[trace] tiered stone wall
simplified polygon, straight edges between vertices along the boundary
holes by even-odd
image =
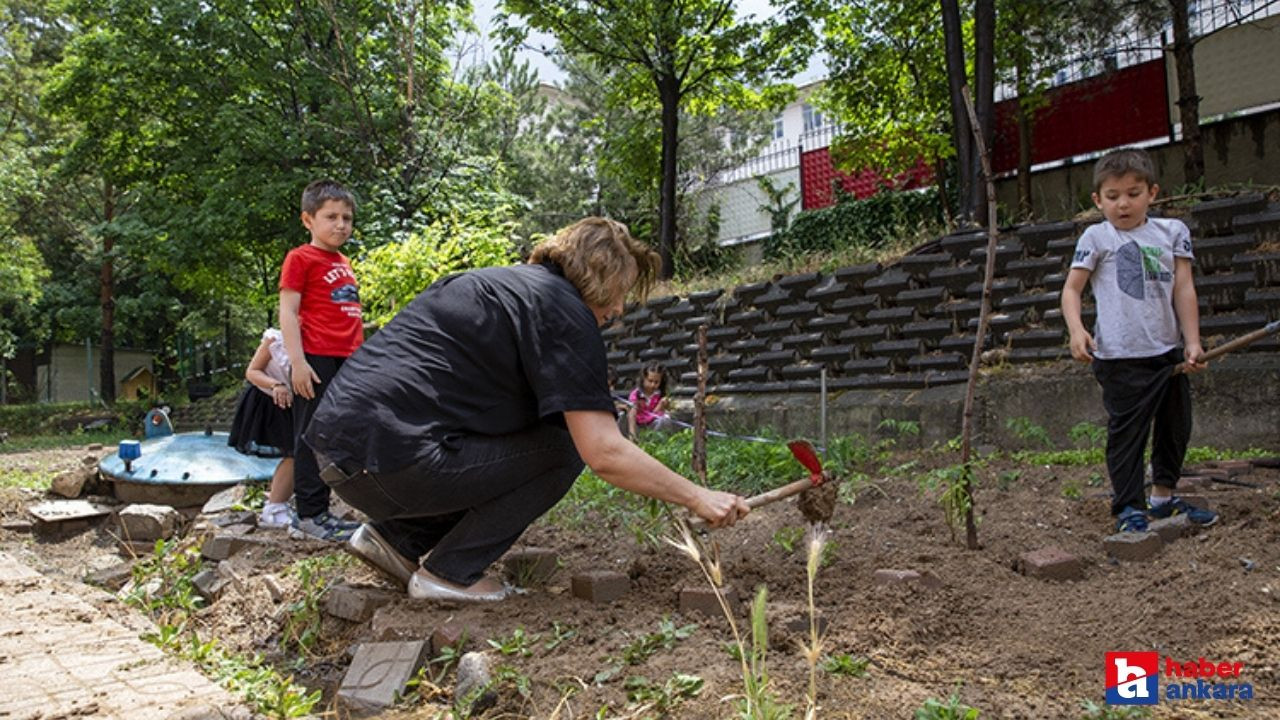
[[[818,389],[821,370],[826,368],[829,390],[921,388],[964,382],[976,335],[987,241],[984,231],[948,235],[886,267],[872,264],[839,268],[832,272],[796,274],[734,288],[655,298],[642,305],[630,305],[621,320],[603,332],[609,359],[623,387],[629,387],[643,364],[658,361],[674,380],[674,395],[691,395],[696,384],[696,328],[708,324],[709,390],[721,396],[767,393],[811,393]],[[1224,338],[1252,330],[1280,317],[1280,204],[1271,204],[1259,193],[1199,203],[1184,217],[1194,236],[1202,334],[1207,348]],[[997,246],[991,325],[984,349],[1002,348],[997,355],[1012,364],[1037,363],[1070,357],[1058,301],[1077,239],[1087,224],[1062,222],[1022,226],[1002,233]],[[1277,352],[1280,342],[1275,336],[1250,347],[1249,352]],[[1086,324],[1091,323],[1092,308],[1086,300]]]

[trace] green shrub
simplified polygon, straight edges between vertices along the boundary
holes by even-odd
[[[71,433],[84,426],[105,419],[107,427],[130,435],[141,431],[143,417],[153,404],[148,401],[120,401],[110,408],[88,403],[37,403],[0,406],[0,429],[14,437],[61,433]]]
[[[785,232],[776,233],[765,242],[764,251],[767,259],[819,252],[833,252],[852,246],[876,247],[900,235],[912,232],[921,225],[932,226],[942,222],[937,192],[900,191],[896,192],[882,192],[865,199],[843,199],[834,206],[802,212]]]

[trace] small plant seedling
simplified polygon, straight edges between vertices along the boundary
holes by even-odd
[[[1089,476],[1087,482],[1090,487],[1098,487],[1104,484],[1105,479],[1103,475],[1096,471],[1092,471]]]
[[[722,647],[730,658],[736,661],[740,661],[743,659],[742,648],[737,643],[731,642],[722,642]]]
[[[921,707],[916,710],[914,716],[914,720],[977,720],[980,711],[964,704],[960,700],[958,694],[953,693],[945,703],[933,698],[927,699]]]
[[[1067,480],[1062,483],[1060,491],[1063,498],[1071,500],[1080,500],[1083,496],[1083,492],[1079,484],[1073,480]]]
[[[1078,445],[1082,445],[1088,448],[1094,448],[1101,447],[1106,438],[1106,428],[1087,421],[1082,421],[1071,428],[1068,433],[1069,438]]]
[[[290,567],[289,572],[298,578],[301,596],[289,604],[286,609],[287,613],[281,641],[284,648],[294,647],[302,656],[310,655],[319,638],[322,625],[321,601],[335,580],[336,570],[349,564],[346,555],[329,554],[301,559]]]
[[[1022,471],[1015,469],[1000,473],[997,479],[997,489],[1001,491],[1005,491],[1020,480],[1022,475]]]
[[[823,658],[821,665],[822,670],[832,675],[842,675],[859,678],[865,678],[869,676],[868,668],[869,658],[856,658],[846,653],[834,653]]]
[[[1137,720],[1151,717],[1149,709],[1135,706],[1122,706],[1118,707],[1108,706],[1099,706],[1091,700],[1083,700],[1081,704],[1083,711],[1082,720]]]
[[[1035,444],[1047,448],[1053,448],[1053,442],[1044,428],[1025,417],[1015,417],[1006,419],[1006,428],[1016,437],[1025,442]]]
[[[577,636],[577,631],[556,621],[553,621],[551,631],[553,636],[544,643],[544,649],[549,651],[553,650],[565,642]]]
[[[491,639],[487,640],[488,644],[505,656],[517,655],[523,657],[532,656],[531,646],[539,641],[540,635],[528,635],[523,627],[516,627],[508,638]]]
[[[647,704],[660,715],[667,715],[675,707],[685,700],[695,697],[701,692],[704,683],[703,679],[695,675],[676,672],[663,685],[655,685],[643,676],[628,677],[624,683],[629,703],[637,704]]]
[[[799,527],[788,526],[779,529],[773,535],[772,542],[783,550],[788,554],[794,553],[797,544],[804,536],[804,530]]]

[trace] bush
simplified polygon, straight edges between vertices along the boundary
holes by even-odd
[[[830,252],[853,246],[876,247],[902,234],[911,233],[921,225],[934,225],[940,223],[942,217],[937,192],[931,189],[923,191],[882,192],[862,200],[845,195],[835,206],[801,213],[787,231],[775,234],[765,241],[765,257],[775,258],[820,252]]]
[[[119,401],[110,410],[90,403],[31,404],[0,406],[0,429],[15,437],[67,432],[71,432],[97,421],[105,421],[108,428],[135,433],[141,430],[143,416],[154,405],[147,401]]]

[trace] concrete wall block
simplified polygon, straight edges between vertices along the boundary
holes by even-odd
[[[1078,558],[1059,547],[1052,546],[1024,553],[1019,559],[1019,571],[1030,577],[1049,580],[1076,580],[1084,577],[1084,567]]]
[[[679,593],[679,608],[681,612],[686,614],[699,613],[709,617],[722,617],[724,611],[714,589],[705,585],[699,585],[682,588]],[[736,615],[739,613],[740,603],[736,588],[729,584],[719,589],[731,612]]]
[[[594,603],[610,603],[626,594],[630,588],[630,581],[627,575],[616,571],[600,570],[581,572],[574,575],[571,581],[571,591],[574,596]]]
[[[339,584],[330,588],[323,597],[323,608],[325,612],[335,617],[353,622],[362,623],[370,620],[377,609],[393,601],[396,595],[380,588],[361,587],[344,584]]]

